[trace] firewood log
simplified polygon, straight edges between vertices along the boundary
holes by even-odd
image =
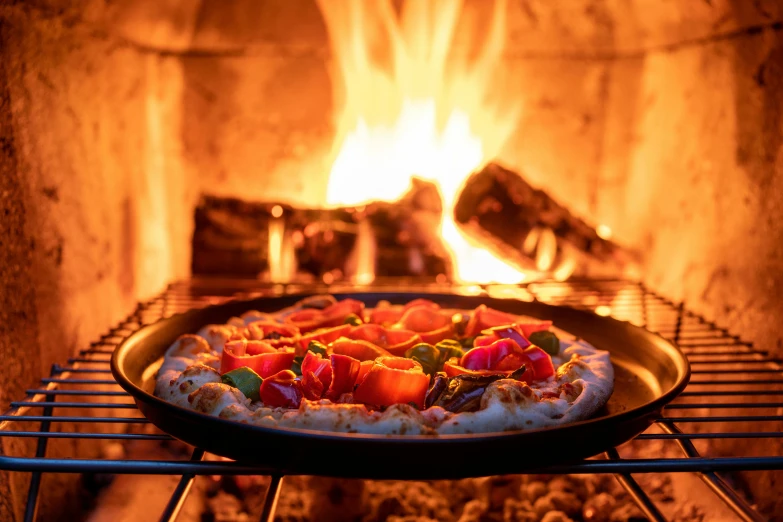
[[[574,215],[545,192],[531,186],[518,174],[495,164],[490,164],[468,179],[455,207],[455,220],[468,235],[500,257],[523,269],[550,272],[573,267],[568,271],[578,275],[603,276],[618,276],[626,273],[634,263],[634,256],[614,243],[599,236],[596,229]]]

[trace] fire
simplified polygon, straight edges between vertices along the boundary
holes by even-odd
[[[518,104],[492,105],[493,66],[498,63],[505,37],[506,0],[495,1],[489,27],[477,28],[472,35],[460,24],[460,35],[466,34],[468,41],[478,40],[478,33],[486,34],[477,57],[470,56],[453,41],[463,7],[459,0],[405,1],[398,14],[391,0],[317,0],[325,19],[343,88],[345,104],[338,120],[335,154],[327,189],[327,203],[331,205],[359,205],[375,200],[393,201],[403,196],[411,186],[411,178],[417,177],[433,182],[439,190],[444,204],[439,232],[450,252],[455,279],[463,282],[486,283],[519,283],[526,275],[470,241],[459,229],[453,219],[454,206],[467,177],[495,156],[513,129],[521,110]]]

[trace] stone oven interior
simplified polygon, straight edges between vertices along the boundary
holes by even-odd
[[[335,111],[344,100],[322,14],[315,0],[239,0],[227,5],[217,0],[9,1],[0,1],[0,349],[0,407],[4,411],[49,372],[51,365],[64,362],[170,283],[190,278],[195,212],[204,195],[315,208],[324,203],[335,130]],[[780,359],[783,355],[783,299],[783,53],[783,4],[776,0],[519,0],[507,2],[507,41],[498,67],[497,94],[521,101],[523,109],[513,132],[493,161],[513,170],[589,224],[608,226],[616,243],[639,257],[638,279],[667,299],[680,303]],[[28,478],[0,471],[0,519],[21,520]],[[766,515],[779,516],[783,508],[773,492],[781,475],[761,471],[746,480],[752,496]],[[783,455],[780,439],[740,440],[746,454]],[[465,23],[481,20],[487,1],[467,0],[464,7]],[[95,452],[85,441],[57,445],[63,455]],[[13,455],[30,449],[0,440],[0,452]],[[66,484],[68,479],[58,476],[43,484]]]

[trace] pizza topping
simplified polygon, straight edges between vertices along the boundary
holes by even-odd
[[[365,315],[362,302],[348,299],[337,303],[332,296],[318,296],[271,315],[250,311],[235,320],[236,326],[212,325],[202,328],[197,336],[183,336],[167,351],[154,393],[176,404],[215,414],[234,406],[233,413],[267,419],[272,426],[289,418],[300,418],[303,411],[333,411],[344,420],[347,431],[395,433],[465,433],[522,428],[577,418],[588,398],[603,390],[593,386],[612,371],[604,351],[599,357],[589,344],[562,340],[549,330],[551,323],[478,306],[472,313],[444,310],[429,300],[414,300],[403,306],[383,302]],[[220,373],[199,363],[204,362],[220,369]],[[559,366],[556,374],[551,354]]]
[[[329,359],[325,359],[319,354],[308,351],[304,357],[301,367],[302,373],[301,386],[304,396],[310,400],[317,400],[321,398],[326,390],[328,390],[332,380],[332,367]]]
[[[423,408],[425,395],[429,384],[429,378],[423,371],[421,364],[415,361],[401,357],[381,357],[376,359],[354,391],[354,400],[364,404],[378,406],[390,406],[394,404],[403,404],[414,403],[419,409]]]
[[[519,379],[528,382],[541,381],[553,376],[555,372],[553,363],[548,354],[535,345],[523,350],[513,341],[509,339],[501,339],[488,346],[478,346],[467,352],[461,359],[451,358],[444,365],[443,369],[450,378],[463,374],[478,376],[482,375],[497,374],[509,376],[516,372],[523,365],[526,369]]]
[[[420,343],[405,352],[404,356],[417,362],[422,366],[424,373],[431,375],[438,371],[440,352],[432,345],[425,343]]]
[[[530,342],[539,347],[551,356],[555,356],[559,354],[560,350],[560,342],[556,334],[550,331],[538,331],[530,334],[529,338]]]
[[[332,378],[331,385],[327,392],[327,397],[331,399],[337,399],[343,394],[351,392],[358,378],[361,364],[357,359],[345,355],[333,354],[330,357],[332,372]]]
[[[264,379],[260,387],[260,397],[265,406],[275,407],[298,408],[301,402],[303,396],[302,385],[300,381],[296,379],[296,375],[291,370],[283,370],[273,375]]]
[[[265,341],[275,348],[286,346],[294,346],[300,334],[298,327],[291,325],[265,320],[258,320],[248,324],[244,332],[245,337],[251,340],[261,340]]]
[[[476,337],[475,342],[475,346],[485,346],[499,339],[509,339],[515,341],[519,347],[524,348],[530,346],[531,342],[526,338],[519,324],[510,324],[508,325],[493,327],[483,331],[481,336]]]
[[[535,345],[524,349],[511,339],[500,339],[487,346],[477,346],[466,353],[459,362],[459,366],[468,370],[485,370],[505,372],[514,370],[523,365],[527,365],[528,369],[524,379],[528,381],[546,379],[554,375],[555,371],[551,358],[545,351]]]
[[[347,317],[352,314],[361,317],[364,310],[364,303],[360,301],[352,299],[345,299],[329,306],[322,310],[311,308],[307,308],[290,314],[286,319],[287,322],[296,326],[303,332],[309,332],[319,328],[332,327],[344,324]]]
[[[523,351],[526,358],[525,364],[529,365],[534,375],[533,380],[543,380],[555,375],[555,369],[551,357],[543,350],[535,345]]]
[[[345,318],[344,323],[347,324],[354,326],[358,326],[362,324],[364,324],[363,323],[362,319],[357,315],[352,313]]]
[[[410,348],[421,341],[421,337],[415,332],[409,330],[397,329],[388,329],[382,326],[374,324],[365,324],[360,326],[354,327],[346,335],[349,339],[368,341],[384,349],[393,355],[401,356]]]
[[[259,389],[262,383],[262,378],[249,367],[241,367],[225,373],[220,377],[223,383],[238,389],[248,398],[254,401],[260,400]]]
[[[492,327],[513,324],[517,318],[514,315],[489,308],[485,305],[480,305],[474,311],[465,329],[465,336],[474,336],[479,335],[482,331]]]
[[[444,372],[440,372],[432,376],[431,384],[427,392],[425,398],[425,408],[430,408],[440,396],[448,387],[449,383],[449,378]]]
[[[315,340],[311,340],[308,345],[306,354],[310,352],[323,356],[327,356],[327,347],[322,343]],[[290,368],[296,375],[301,376],[302,374],[302,364],[304,360],[305,356],[297,355],[294,359]]]
[[[360,361],[373,361],[379,357],[391,356],[391,353],[370,342],[363,340],[358,340],[345,338],[341,338],[329,344],[329,350],[331,353],[349,356]]]
[[[439,383],[434,383],[428,392],[426,399],[426,403],[432,406],[438,406],[454,413],[475,411],[479,409],[482,397],[487,387],[492,383],[498,380],[508,378],[517,380],[524,375],[526,368],[522,366],[508,376],[501,374],[463,374],[450,378],[444,375],[439,375]]]
[[[351,330],[352,326],[349,324],[344,324],[334,327],[319,329],[302,336],[300,339],[299,343],[302,353],[307,350],[312,341],[317,341],[323,344],[328,344],[346,335]]]
[[[390,326],[399,322],[405,313],[412,308],[423,308],[439,310],[440,306],[432,301],[420,298],[411,301],[405,305],[391,305],[386,301],[382,301],[370,312],[370,323],[379,324],[385,326]]]
[[[460,343],[452,339],[445,339],[433,346],[426,343],[421,343],[413,347],[405,352],[405,357],[412,359],[418,362],[422,365],[424,372],[431,375],[441,371],[445,362],[453,357],[462,357],[464,351]]]
[[[321,310],[325,309],[330,306],[337,303],[335,297],[329,294],[322,294],[306,297],[304,298],[297,303],[298,307],[303,309],[310,308]]]
[[[474,311],[465,329],[465,336],[474,336],[478,335],[485,330],[495,327],[507,325],[516,325],[527,339],[533,332],[550,330],[553,321],[545,321],[526,317],[522,318],[509,313],[489,308],[484,305],[480,305]]]
[[[281,349],[277,350],[262,341],[248,341],[244,339],[226,342],[221,359],[221,374],[243,367],[249,367],[264,379],[280,371],[289,369],[293,362],[295,354],[293,349]],[[248,346],[251,346],[255,354],[248,354]]]
[[[460,360],[460,366],[472,370],[512,370],[517,368],[522,364],[524,351],[517,342],[511,339],[498,339],[490,344],[483,346],[478,346],[468,351]]]
[[[453,335],[454,325],[450,316],[437,308],[433,308],[426,304],[422,304],[408,308],[393,328],[402,329],[406,329],[418,333],[423,341],[427,343],[433,344]]]

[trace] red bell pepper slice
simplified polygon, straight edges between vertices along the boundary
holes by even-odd
[[[360,361],[373,361],[379,357],[390,356],[391,354],[386,350],[368,341],[343,338],[329,344],[328,351],[331,353],[349,356]]]
[[[482,331],[482,335],[476,337],[474,341],[474,346],[486,346],[500,339],[510,339],[515,341],[521,348],[526,348],[532,344],[523,333],[519,325],[515,324],[499,326]]]
[[[524,364],[532,369],[535,380],[542,380],[555,375],[555,369],[552,359],[549,354],[542,349],[536,346],[532,346],[524,350],[524,355],[526,359]]]
[[[408,349],[422,341],[421,337],[415,332],[409,330],[397,329],[388,329],[376,324],[365,324],[359,326],[353,327],[346,337],[351,339],[367,341],[376,345],[384,349],[393,355],[402,356]]]
[[[246,366],[252,369],[263,378],[273,375],[284,369],[290,368],[295,356],[294,350],[275,350],[262,341],[248,341],[243,339],[241,340],[227,342],[224,347],[221,360],[221,374],[237,368]],[[248,353],[248,346],[253,346],[255,350],[267,350],[253,355]]]
[[[365,360],[360,362],[360,366],[355,383],[357,384],[361,383],[366,375],[374,364],[374,359],[370,360]]]
[[[247,340],[245,344],[245,355],[255,355],[267,353],[277,353],[279,350],[266,341],[260,340]],[[235,353],[236,355],[236,348]]]
[[[345,299],[329,306],[323,310],[311,309],[305,309],[293,313],[286,318],[286,322],[297,326],[302,333],[309,332],[316,329],[337,326],[343,324],[348,316],[353,314],[363,318],[364,308],[364,303],[360,301],[351,299]]]
[[[514,323],[519,319],[515,315],[490,308],[482,304],[475,309],[465,329],[465,335],[469,337],[479,335],[482,331],[495,326],[509,325]]]
[[[438,308],[433,308],[425,304],[421,304],[417,306],[409,307],[394,327],[408,330],[419,333],[423,342],[434,344],[448,337],[452,336],[454,325],[451,316],[443,312]]]
[[[301,402],[303,395],[300,381],[296,379],[296,374],[289,370],[283,370],[269,377],[264,379],[260,387],[260,397],[262,402],[269,407],[275,407],[298,408]]]
[[[440,305],[428,299],[419,298],[411,301],[404,305],[390,305],[382,307],[377,307],[371,311],[369,323],[380,324],[384,326],[389,326],[400,321],[404,314],[410,309],[416,307],[424,307],[436,310],[440,309]]]
[[[332,380],[332,368],[330,359],[325,359],[319,354],[308,351],[304,357],[301,367],[302,373],[301,385],[304,396],[311,400],[319,400],[329,388]]]
[[[375,360],[373,365],[355,389],[353,395],[356,402],[377,406],[389,406],[395,404],[404,404],[413,403],[421,410],[424,405],[424,400],[429,384],[429,376],[424,373],[422,367],[418,362],[402,357],[382,357]]]
[[[370,312],[369,323],[385,326],[390,326],[399,321],[405,311],[400,307],[394,307],[391,306],[387,307],[374,309]]]
[[[331,354],[330,358],[332,374],[331,385],[328,389],[326,396],[331,399],[336,400],[343,394],[351,392],[358,376],[361,364],[357,359],[345,355],[335,354]]]
[[[316,340],[324,344],[329,344],[344,336],[349,333],[352,327],[349,323],[335,327],[319,329],[302,336],[299,341],[299,348],[296,352],[300,355],[306,351],[309,345],[310,341]]]

